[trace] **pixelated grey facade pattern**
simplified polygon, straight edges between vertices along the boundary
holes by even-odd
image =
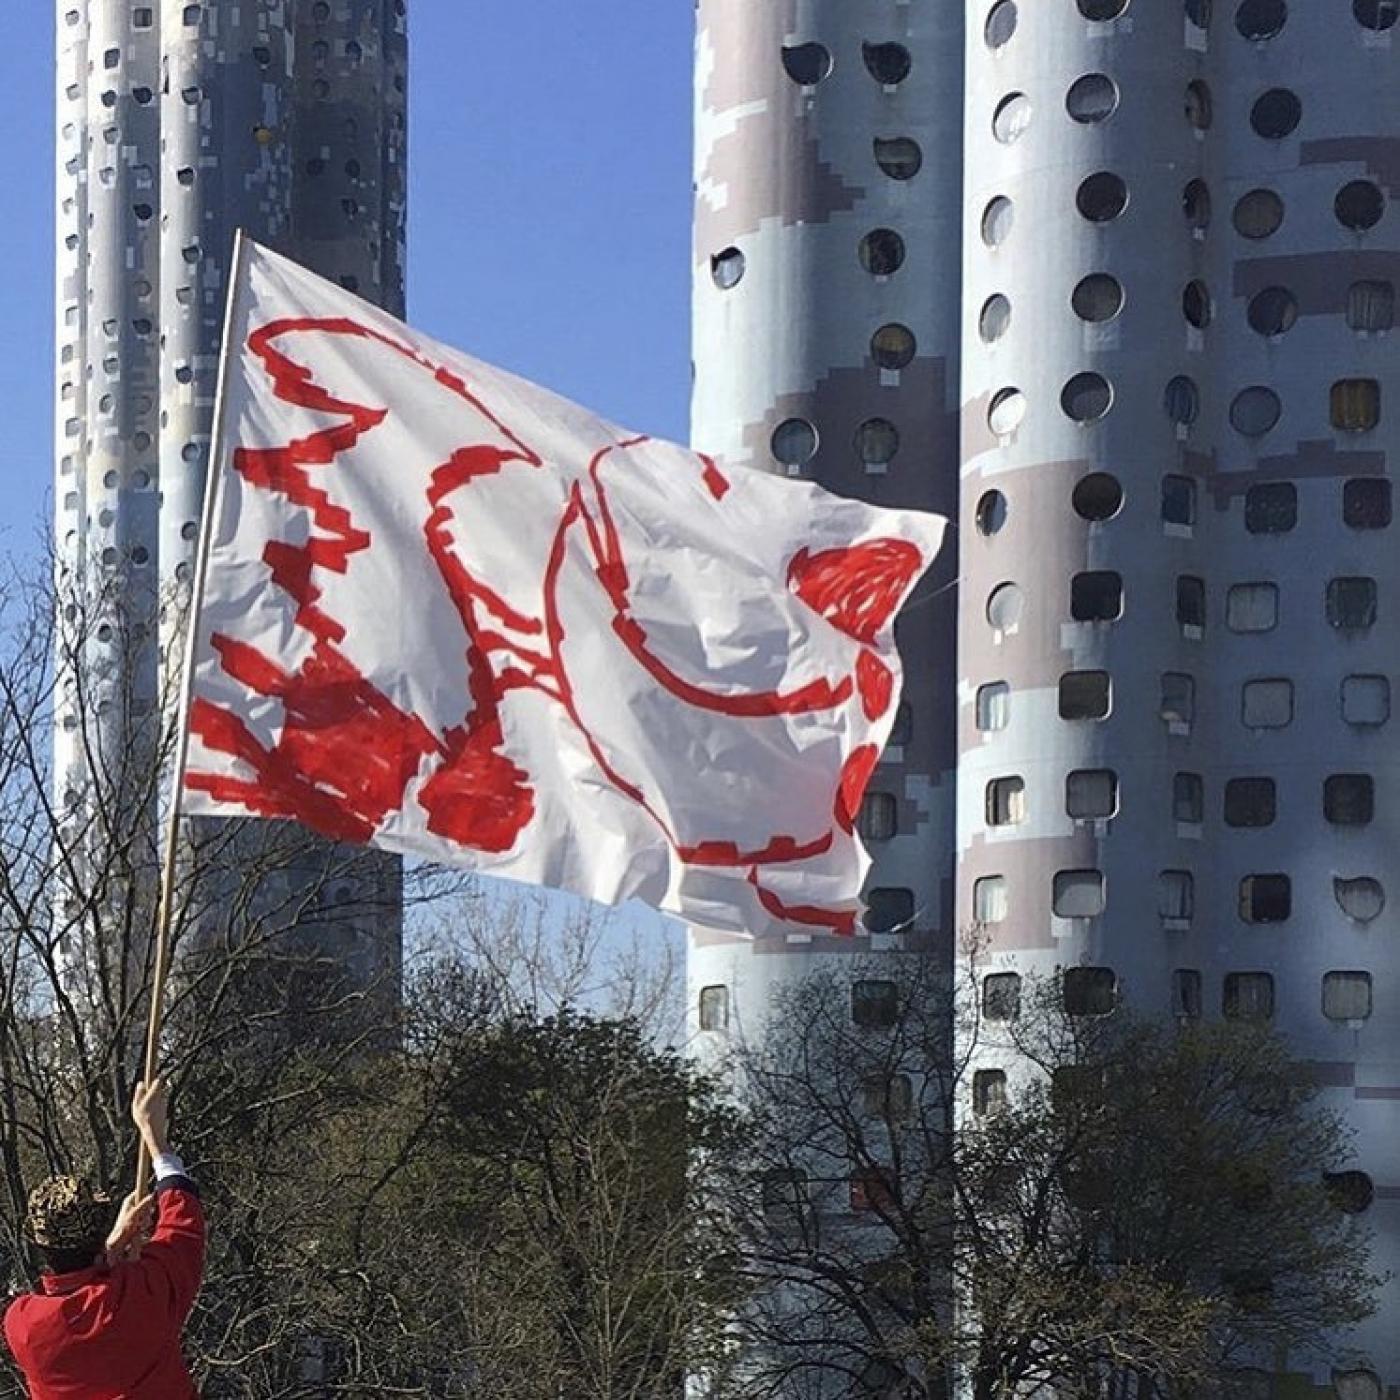
[[[407,32],[404,0],[57,0],[58,66],[56,532],[60,570],[96,593],[112,617],[123,619],[121,647],[98,626],[70,680],[98,689],[97,715],[109,714],[113,746],[170,690],[161,681],[178,657],[206,479],[221,333],[235,230],[246,233],[401,316],[404,308]],[[388,856],[357,860],[355,880],[324,881],[324,871],[345,865],[330,851],[309,860],[304,875],[325,889],[305,920],[313,935],[329,929],[367,978],[396,973],[399,956],[398,865]],[[91,779],[71,717],[61,716],[56,755],[57,787],[72,800]]]
[[[1313,1067],[1355,1132],[1355,1158],[1336,1167],[1367,1173],[1378,1269],[1400,1265],[1400,953],[1394,832],[1400,784],[1389,697],[1400,659],[1393,613],[1400,602],[1388,464],[1399,438],[1393,305],[1400,231],[1395,5],[1071,0],[1049,5],[974,0],[968,18],[964,315],[958,912],[987,942],[984,971],[1050,975],[1077,964],[1110,968],[1123,1003],[1162,1016],[1268,1016]],[[1400,1284],[1388,1282],[1376,1317],[1348,1339],[1342,1368],[1286,1357],[1288,1394],[1400,1394]]]
[[[929,6],[821,0],[701,0],[697,13],[693,446],[731,464],[790,474],[866,500],[956,514],[961,174],[959,143],[946,139],[961,121],[962,29]],[[801,933],[749,942],[692,930],[688,974],[693,1015],[703,986],[727,988],[729,1033],[758,1036],[774,991],[829,958],[920,950],[951,941],[955,828],[952,775],[956,762],[956,546],[952,546],[924,582],[899,627],[906,672],[906,706],[874,783],[877,807],[897,811],[897,821],[873,847],[871,928],[852,941]],[[695,1025],[703,1053],[709,1034]]]

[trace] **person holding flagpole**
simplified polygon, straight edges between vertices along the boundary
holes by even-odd
[[[201,1285],[205,1246],[205,1225],[197,1188],[168,1142],[168,1094],[160,1078],[137,1085],[131,1112],[154,1172],[153,1193],[132,1192],[122,1203],[112,1224],[112,1200],[81,1177],[52,1176],[31,1190],[24,1229],[42,1268],[38,1289],[11,1302],[4,1316],[4,1338],[26,1379],[31,1400],[193,1400],[198,1395],[181,1352],[181,1334]]]

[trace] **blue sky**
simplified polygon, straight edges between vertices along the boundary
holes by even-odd
[[[432,335],[536,380],[630,427],[684,439],[689,385],[689,283],[692,6],[683,0],[415,0],[411,5],[409,317]],[[0,398],[7,420],[0,464],[0,551],[28,551],[45,521],[51,470],[52,0],[10,0],[24,10],[29,41],[0,46],[0,92],[6,137],[8,210],[0,252]]]

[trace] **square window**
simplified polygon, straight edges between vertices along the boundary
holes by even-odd
[[[1006,918],[1008,910],[1008,890],[1006,878],[1000,875],[992,875],[975,880],[973,889],[974,917],[977,923],[981,925],[1000,923]]]
[[[727,986],[715,985],[702,988],[699,997],[699,1028],[703,1031],[724,1031],[728,1029],[729,1021],[729,990]]]
[[[1161,678],[1161,717],[1173,731],[1189,730],[1194,721],[1195,682],[1191,676],[1183,673],[1164,673]]]
[[[861,1086],[863,1111],[865,1117],[903,1121],[909,1118],[912,1111],[913,1099],[912,1081],[908,1075],[898,1073],[891,1075],[873,1075],[864,1079]]]
[[[1395,291],[1392,282],[1381,280],[1363,280],[1352,284],[1349,289],[1347,307],[1347,324],[1353,330],[1369,332],[1381,332],[1390,330],[1394,323]]]
[[[1189,924],[1194,916],[1194,880],[1191,872],[1179,870],[1163,870],[1159,877],[1159,916],[1165,924],[1176,926]]]
[[[1188,527],[1194,525],[1196,514],[1196,484],[1193,478],[1177,475],[1166,475],[1162,483],[1161,516],[1164,523]]]
[[[973,1078],[973,1110],[978,1116],[993,1113],[1005,1106],[1007,1099],[1007,1077],[1005,1071],[999,1069],[975,1070]]]
[[[1076,770],[1066,776],[1066,811],[1071,818],[1082,820],[1106,819],[1115,815],[1118,805],[1118,783],[1116,773],[1110,770]]]
[[[1063,974],[1062,985],[1064,1009],[1070,1016],[1094,1016],[1110,1014],[1117,1006],[1117,988],[1116,975],[1110,967],[1083,966],[1066,969]]]
[[[1019,974],[1009,972],[988,974],[982,984],[982,1015],[986,1020],[996,1022],[1011,1022],[1019,1017],[1022,980]]]
[[[1297,521],[1297,491],[1292,482],[1260,483],[1247,489],[1245,503],[1245,526],[1249,533],[1285,533],[1295,528]]]
[[[878,887],[868,891],[866,899],[865,928],[872,933],[887,933],[907,928],[913,923],[915,912],[915,897],[912,889],[900,887]]]
[[[1274,780],[1266,777],[1246,777],[1228,780],[1224,792],[1224,818],[1227,824],[1234,827],[1257,828],[1270,826],[1276,818],[1276,789]]]
[[[887,792],[867,792],[862,801],[857,820],[857,830],[865,840],[880,841],[892,839],[897,832],[897,805],[895,797]]]
[[[1203,1013],[1202,975],[1198,969],[1175,969],[1172,974],[1172,1015],[1184,1019],[1199,1019]]]
[[[1356,675],[1346,676],[1342,682],[1341,699],[1343,718],[1349,724],[1365,727],[1376,727],[1386,724],[1390,714],[1390,688],[1388,678],[1382,675]]]
[[[1351,478],[1345,482],[1343,490],[1343,515],[1345,525],[1355,529],[1379,529],[1388,527],[1392,521],[1392,486],[1388,477]]]
[[[1059,715],[1064,720],[1102,720],[1109,714],[1111,701],[1111,687],[1109,673],[1101,671],[1073,671],[1063,674],[1059,684]]]
[[[200,20],[201,9],[201,5],[197,3],[184,5],[183,16],[183,23],[187,26],[193,26],[198,24]]]
[[[1185,633],[1198,635],[1204,630],[1206,619],[1206,592],[1204,580],[1193,576],[1178,576],[1176,583],[1176,620]]]
[[[1015,775],[991,780],[986,786],[985,812],[986,824],[993,827],[1018,824],[1025,820],[1026,812],[1025,787],[1023,778]]]
[[[867,1027],[889,1027],[896,1023],[898,1011],[897,986],[892,980],[861,979],[852,983],[851,998],[851,1015],[854,1024]]]
[[[1369,973],[1362,971],[1335,971],[1326,973],[1323,980],[1323,1013],[1329,1019],[1337,1021],[1354,1021],[1368,1019],[1372,1012],[1372,979]]]
[[[1245,922],[1262,924],[1284,922],[1291,916],[1291,880],[1285,874],[1262,874],[1244,877],[1240,885],[1240,917]]]
[[[1291,723],[1293,716],[1293,683],[1284,677],[1247,682],[1242,688],[1242,723],[1250,729],[1268,729],[1285,727]]]
[[[1175,822],[1199,826],[1203,820],[1203,778],[1198,774],[1187,772],[1177,772],[1173,779],[1173,814]]]
[[[1106,622],[1120,618],[1123,611],[1123,587],[1121,575],[1114,571],[1088,571],[1074,575],[1071,585],[1071,617],[1077,621]]]
[[[1278,620],[1278,588],[1273,582],[1239,583],[1230,588],[1227,597],[1226,620],[1228,629],[1237,633],[1265,632],[1275,628]]]
[[[1329,775],[1324,782],[1324,814],[1327,821],[1339,825],[1367,825],[1374,818],[1374,784],[1371,775],[1352,773]]]
[[[889,1175],[884,1169],[877,1167],[861,1167],[852,1172],[849,1179],[849,1202],[851,1211],[887,1210],[894,1204],[894,1195]]]
[[[761,1180],[761,1202],[764,1215],[769,1218],[780,1218],[789,1223],[797,1223],[805,1217],[809,1203],[807,1174],[799,1169],[778,1169],[763,1173]]]
[[[1056,873],[1053,882],[1053,910],[1057,916],[1067,918],[1084,918],[1095,917],[1103,913],[1106,901],[1104,876],[1100,870],[1065,870]]]
[[[1335,577],[1328,582],[1326,606],[1329,625],[1340,630],[1362,630],[1370,628],[1377,619],[1377,585],[1375,579],[1362,576]]]
[[[1005,729],[1009,721],[1009,705],[1010,687],[1006,682],[998,681],[981,686],[976,695],[976,721],[978,730],[982,732],[995,732]]]
[[[117,48],[109,48],[104,52],[103,63],[104,69],[110,70],[115,69],[119,66],[120,60],[120,50]]]
[[[1274,984],[1272,976],[1265,972],[1226,973],[1223,984],[1222,1012],[1229,1019],[1270,1020],[1274,1013]]]
[[[1369,378],[1351,378],[1333,382],[1330,395],[1330,418],[1332,426],[1342,431],[1357,432],[1369,431],[1379,424],[1381,413],[1381,398],[1379,381]]]
[[[153,8],[144,6],[136,6],[133,11],[133,27],[139,29],[153,27]]]

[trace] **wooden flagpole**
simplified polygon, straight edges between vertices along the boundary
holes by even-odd
[[[143,1081],[150,1082],[158,1073],[165,993],[170,963],[170,940],[181,822],[180,809],[190,740],[189,723],[198,640],[198,625],[204,599],[224,447],[227,380],[237,300],[242,283],[249,241],[241,228],[235,233],[218,372],[200,530],[186,624],[185,655],[177,715],[176,746],[171,780],[164,855],[155,929],[155,955],[143,1065]],[[141,1193],[152,1166],[143,1140],[137,1153],[136,1190]]]

